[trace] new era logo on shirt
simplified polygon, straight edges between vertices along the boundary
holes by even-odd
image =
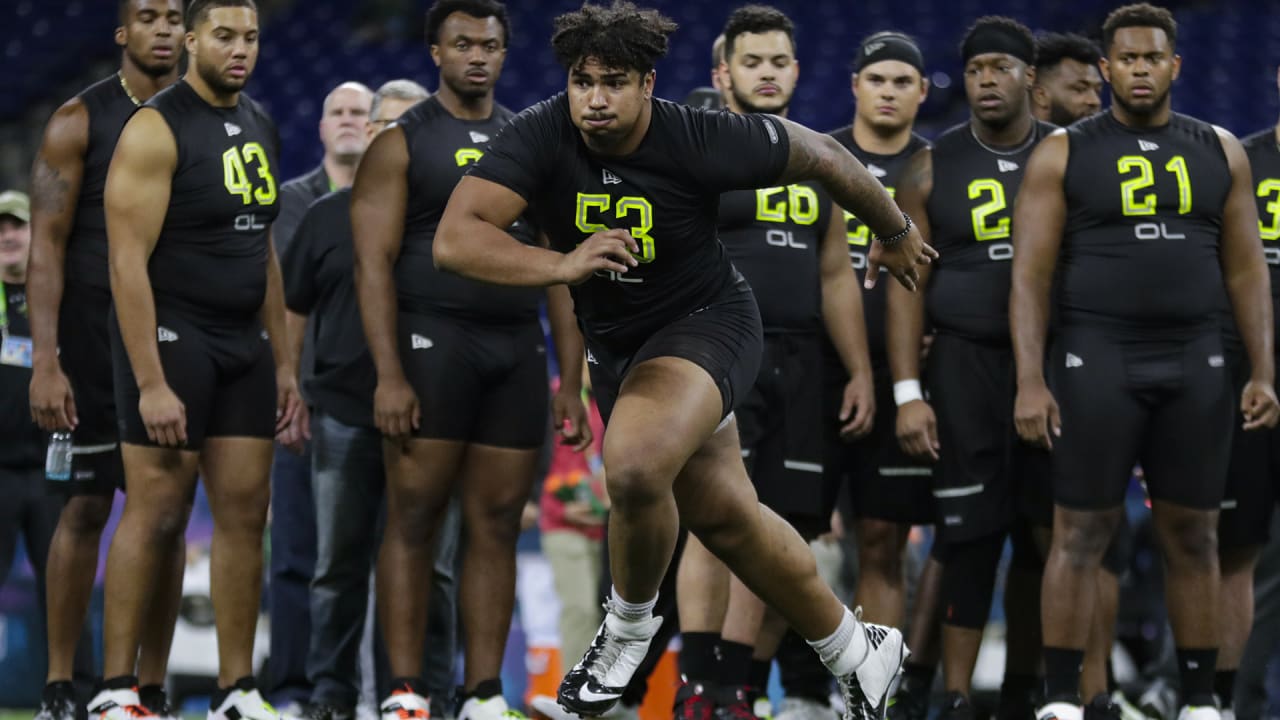
[[[1138,142],[1139,146],[1142,151],[1147,152],[1154,151],[1159,149],[1159,145],[1153,142],[1145,140],[1139,140]]]
[[[586,354],[586,362],[591,365],[598,365],[598,361],[590,349],[587,349]]]
[[[868,163],[866,167],[870,174],[878,178],[882,178],[887,175],[887,171],[884,169],[872,163]]]
[[[224,128],[228,136],[235,136],[241,133],[242,129],[238,125],[228,122],[224,122]]]
[[[179,335],[175,332],[163,326],[157,326],[157,341],[161,343],[166,342],[174,342],[179,339]]]
[[[1224,356],[1215,354],[1210,356],[1208,359],[1209,366],[1215,368],[1222,368],[1225,364]]]
[[[1000,172],[1012,172],[1018,170],[1020,166],[1014,162],[1001,159],[997,161],[998,168]]]
[[[1084,364],[1082,358],[1072,353],[1066,353],[1065,366],[1068,368],[1075,368],[1082,367]]]
[[[428,349],[434,346],[434,342],[430,339],[419,334],[415,333],[411,335],[411,350]]]
[[[603,169],[602,176],[602,182],[607,185],[610,184],[619,184],[622,182],[619,177],[607,169]]]
[[[490,140],[490,136],[484,133],[473,131],[469,131],[469,135],[472,142],[477,143],[485,143]]]

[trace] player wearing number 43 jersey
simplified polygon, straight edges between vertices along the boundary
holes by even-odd
[[[873,248],[872,265],[883,260],[900,280],[913,285],[916,264],[933,256],[872,175],[833,140],[773,116],[700,111],[653,98],[655,61],[664,54],[675,24],[655,11],[618,1],[608,8],[589,4],[556,19],[552,45],[568,76],[568,90],[517,115],[451,196],[434,245],[435,261],[446,269],[487,281],[531,287],[569,283],[590,356],[588,361],[607,426],[603,456],[613,505],[610,517],[610,562],[614,586],[605,620],[586,655],[565,678],[557,698],[568,711],[597,716],[616,704],[661,622],[651,612],[681,523],[814,646],[841,682],[852,715],[882,717],[889,687],[906,653],[896,629],[860,623],[819,579],[808,546],[779,517],[759,506],[743,465],[731,410],[745,396],[758,371],[762,331],[756,303],[715,237],[720,193],[818,179],[838,204],[856,211],[889,246]],[[505,231],[528,207],[552,240],[551,250],[522,244]]]
[[[267,512],[273,435],[292,445],[304,434],[306,417],[296,385],[297,367],[286,340],[282,283],[267,231],[276,213],[277,190],[272,170],[279,146],[274,125],[257,103],[240,92],[252,73],[258,56],[258,17],[253,0],[194,0],[188,8],[186,46],[190,64],[183,80],[157,94],[129,120],[121,134],[107,175],[105,202],[114,315],[112,345],[123,460],[129,488],[124,513],[107,558],[104,687],[89,707],[105,719],[137,717],[138,710],[129,706],[140,633],[152,619],[147,612],[166,549],[184,530],[199,469],[215,520],[212,578],[219,663],[218,689],[211,698],[209,720],[278,718],[254,687],[252,655],[262,580],[262,541]]]
[[[1049,137],[1033,155],[1015,213],[1016,254],[1011,305],[1018,375],[1017,426],[1022,438],[1052,448],[1055,513],[1052,548],[1045,572],[1043,606],[1047,705],[1037,716],[1075,720],[1082,715],[1078,693],[1080,658],[1092,617],[1096,570],[1118,520],[1131,466],[1142,463],[1168,572],[1167,599],[1177,647],[1182,703],[1180,718],[1217,719],[1213,677],[1220,639],[1219,573],[1215,555],[1217,512],[1224,493],[1234,414],[1216,307],[1225,286],[1251,367],[1239,399],[1244,433],[1275,425],[1279,413],[1274,392],[1273,313],[1248,160],[1240,143],[1224,130],[1171,111],[1170,88],[1180,66],[1171,13],[1144,3],[1117,8],[1105,20],[1103,75],[1112,84],[1113,108]],[[1058,330],[1047,360],[1049,383],[1045,383],[1045,340],[1056,268]]]
[[[1014,380],[1007,317],[1012,206],[1027,160],[1036,144],[1055,128],[1032,117],[1028,99],[1034,53],[1034,39],[1023,25],[1004,17],[985,17],[973,24],[962,45],[966,91],[972,118],[937,137],[934,147],[914,155],[898,184],[897,201],[909,215],[922,217],[921,229],[943,256],[939,263],[926,269],[923,298],[889,288],[888,348],[898,409],[898,435],[906,452],[936,461],[933,479],[937,534],[934,554],[943,561],[943,668],[950,718],[968,714],[970,682],[994,590],[995,575],[1007,534],[1025,517],[1048,525],[1048,494],[1037,504],[1033,490],[1043,485],[1043,473],[1033,472],[1019,450],[1011,420]],[[919,357],[926,313],[936,335],[928,361],[927,398],[920,389]],[[1009,659],[1012,667],[1024,669],[1035,665],[1032,657]],[[1021,547],[1018,554],[1037,558],[1033,547]],[[1028,537],[1015,535],[1015,542],[1030,546]],[[1035,626],[1010,632],[1034,634]]]

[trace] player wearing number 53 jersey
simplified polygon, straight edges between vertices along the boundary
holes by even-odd
[[[1009,18],[986,17],[973,24],[962,45],[970,120],[941,134],[933,146],[914,155],[899,181],[896,197],[907,214],[922,216],[921,229],[943,256],[937,265],[927,268],[923,298],[889,287],[888,353],[895,381],[899,439],[907,453],[937,461],[933,481],[938,539],[934,554],[944,561],[941,595],[945,607],[943,639],[944,675],[950,709],[959,713],[967,704],[972,672],[993,595],[996,571],[1006,537],[1016,521],[1034,514],[1029,490],[1043,484],[1043,477],[1032,477],[1019,451],[1011,420],[1014,382],[1007,316],[1012,208],[1026,163],[1036,144],[1055,128],[1032,117],[1028,99],[1035,45],[1029,30]],[[926,399],[920,387],[919,358],[926,313],[936,335],[929,357]],[[1038,522],[1048,525],[1045,494]],[[1035,558],[1034,548],[1020,548],[1020,553]],[[1030,666],[1034,657],[1012,661]]]
[[[1033,153],[1014,216],[1016,246],[1011,307],[1018,376],[1016,419],[1021,437],[1053,449],[1054,531],[1042,593],[1047,705],[1037,716],[1079,719],[1079,664],[1092,616],[1096,571],[1119,517],[1131,466],[1142,463],[1168,571],[1168,599],[1181,679],[1183,718],[1218,718],[1213,693],[1219,642],[1219,574],[1215,556],[1217,512],[1223,493],[1234,421],[1228,376],[1216,310],[1224,284],[1252,369],[1240,397],[1244,432],[1275,424],[1279,412],[1275,398],[1272,311],[1248,160],[1239,142],[1226,131],[1170,110],[1170,88],[1181,64],[1175,52],[1176,26],[1169,11],[1139,3],[1114,10],[1105,21],[1103,75],[1112,84],[1113,108],[1052,136]],[[1059,325],[1047,362],[1044,353],[1055,268]]]
[[[730,411],[749,389],[760,361],[762,330],[754,299],[715,237],[719,197],[725,191],[819,180],[837,203],[858,213],[880,238],[901,233],[901,241],[873,250],[872,264],[884,260],[897,278],[913,284],[916,264],[933,256],[873,177],[834,140],[775,117],[700,111],[653,98],[655,61],[664,54],[675,24],[655,11],[616,1],[610,8],[589,4],[557,18],[552,48],[568,73],[568,90],[514,117],[452,194],[433,247],[440,267],[491,282],[532,286],[572,284],[576,311],[586,337],[589,369],[608,424],[603,456],[613,505],[609,525],[613,589],[604,623],[587,654],[565,678],[557,699],[577,714],[599,715],[616,704],[661,622],[651,612],[682,522],[747,585],[809,640],[839,678],[854,712],[882,716],[890,683],[905,653],[898,630],[860,624],[821,582],[806,543],[774,513],[761,510],[744,469]],[[529,207],[552,242],[552,250],[521,244],[504,230]]]
[[[106,687],[89,708],[105,717],[137,715],[125,708],[141,633],[164,549],[183,531],[199,468],[216,522],[212,578],[219,656],[218,690],[211,699],[210,720],[278,717],[253,687],[252,653],[262,576],[262,540],[268,504],[273,435],[290,444],[305,432],[305,417],[296,383],[296,361],[287,348],[281,276],[267,232],[276,212],[277,190],[272,170],[279,146],[274,125],[257,103],[240,92],[255,67],[258,51],[258,17],[253,0],[194,0],[188,8],[186,46],[190,64],[183,80],[157,94],[129,120],[121,134],[108,173],[105,196],[111,287],[118,327],[113,327],[113,358],[123,460],[129,489],[124,515],[112,544],[107,565],[104,674]]]

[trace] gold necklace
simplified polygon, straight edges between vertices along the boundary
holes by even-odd
[[[121,87],[129,98],[136,106],[140,106],[142,103],[131,91],[123,74],[123,71],[118,71],[118,75]]]

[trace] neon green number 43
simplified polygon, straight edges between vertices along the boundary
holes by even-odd
[[[590,220],[591,216],[606,213],[612,205],[616,219],[631,218],[634,224],[629,228],[630,233],[640,246],[640,252],[632,254],[642,263],[652,262],[656,256],[655,240],[650,234],[654,224],[652,204],[645,198],[637,196],[625,196],[617,199],[615,204],[611,195],[583,193],[577,194],[576,209],[576,226],[583,233],[592,234],[610,229],[608,225]]]
[[[275,202],[277,194],[275,181],[271,171],[267,154],[258,142],[250,142],[241,147],[232,147],[223,152],[224,184],[230,194],[241,196],[245,206],[255,201],[262,205],[269,205]],[[249,180],[247,167],[251,164],[256,164],[257,176],[262,185],[257,186]]]

